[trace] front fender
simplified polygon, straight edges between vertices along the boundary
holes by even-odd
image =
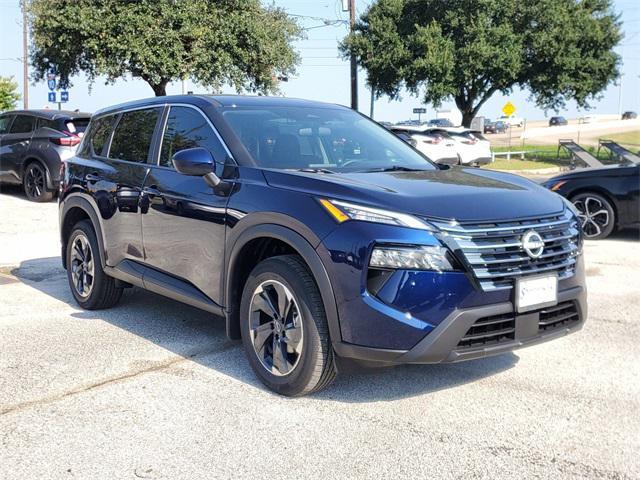
[[[324,305],[331,337],[334,343],[341,341],[338,312],[330,278],[325,267],[315,249],[321,241],[306,226],[288,217],[278,214],[262,214],[274,220],[286,218],[295,229],[276,223],[258,223],[259,219],[254,219],[246,224],[243,229],[237,230],[242,221],[237,224],[232,231],[227,243],[225,258],[226,272],[224,286],[226,311],[227,333],[231,338],[238,338],[239,313],[234,311],[232,299],[234,295],[233,289],[235,272],[234,267],[237,263],[243,247],[256,238],[273,238],[288,244],[301,256],[308,266],[318,286]],[[304,234],[309,235],[305,239]]]

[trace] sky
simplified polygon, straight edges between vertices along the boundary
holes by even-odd
[[[349,63],[339,59],[337,44],[347,33],[348,13],[342,11],[342,0],[270,0],[265,2],[283,8],[297,19],[306,30],[306,39],[296,42],[294,46],[301,56],[301,62],[294,77],[282,83],[281,91],[286,96],[350,105]],[[640,0],[615,0],[615,9],[621,16],[625,38],[616,50],[623,57],[621,85],[610,85],[599,101],[593,102],[590,114],[617,114],[619,109],[640,111]],[[92,86],[81,76],[72,79],[73,86],[69,91],[69,101],[64,108],[93,112],[107,106],[131,100],[154,96],[151,88],[142,80],[129,78],[110,85],[104,85],[104,80],[98,79]],[[13,76],[22,93],[22,34],[21,13],[18,0],[0,0],[0,76]],[[479,114],[492,118],[499,116],[501,107],[509,100],[516,106],[516,115],[532,120],[542,119],[553,114],[537,108],[526,91],[515,90],[508,98],[496,93],[482,108]],[[375,120],[398,121],[413,118],[412,108],[426,106],[428,119],[436,116],[436,109],[405,92],[399,100],[391,101],[383,97],[375,101],[374,116]],[[47,103],[48,88],[44,82],[35,84],[29,83],[30,108],[57,107]],[[359,71],[359,111],[370,114],[370,93],[365,83],[366,73]],[[573,118],[584,115],[572,101],[560,114]],[[182,84],[178,82],[168,86],[167,94],[178,94],[182,92]],[[372,0],[355,0],[358,14],[365,10]],[[204,92],[204,89],[187,81],[184,91]],[[344,20],[337,24],[326,26],[321,19]],[[453,102],[443,104],[440,110],[455,109]]]

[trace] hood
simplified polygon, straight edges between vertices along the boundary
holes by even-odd
[[[580,178],[596,177],[600,178],[610,173],[614,173],[622,168],[626,168],[634,166],[633,164],[626,163],[619,163],[621,164],[616,164],[599,167],[580,168],[557,175],[544,182],[545,185],[550,185],[560,180],[568,180]]]
[[[496,221],[549,215],[563,212],[564,206],[561,197],[526,179],[510,174],[474,168],[454,168],[444,170],[401,172],[344,173],[328,174],[276,170],[263,170],[267,181],[273,187],[305,192],[318,197],[342,200],[363,205],[444,220],[471,221]]]

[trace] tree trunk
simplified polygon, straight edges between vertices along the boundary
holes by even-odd
[[[467,99],[463,94],[462,94],[455,97],[455,102],[457,107],[462,114],[462,126],[469,128],[473,119],[477,113],[477,109],[473,107],[472,102]]]
[[[168,83],[168,80],[163,79],[158,83],[153,83],[147,79],[147,83],[150,85],[154,92],[155,96],[166,96],[166,87]]]
[[[475,116],[475,112],[472,108],[470,112],[468,109],[467,109],[462,111],[462,126],[467,127],[465,128],[470,128],[471,124],[472,121]]]

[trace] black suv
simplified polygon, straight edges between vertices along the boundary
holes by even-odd
[[[95,113],[75,157],[64,163],[60,194],[62,255],[72,293],[82,308],[93,309],[114,306],[127,286],[139,286],[224,317],[229,337],[242,340],[252,369],[269,388],[286,395],[300,395],[324,388],[336,376],[336,356],[379,365],[452,362],[488,356],[561,336],[580,329],[587,315],[581,229],[572,203],[521,177],[481,169],[438,166],[380,125],[350,109],[311,101],[266,97],[216,96],[175,96],[134,102]]]
[[[58,185],[61,162],[72,157],[90,120],[90,115],[86,113],[46,110],[22,110],[5,112],[0,117],[0,182],[7,184],[21,184],[28,199],[37,202],[44,202],[52,199]]]

